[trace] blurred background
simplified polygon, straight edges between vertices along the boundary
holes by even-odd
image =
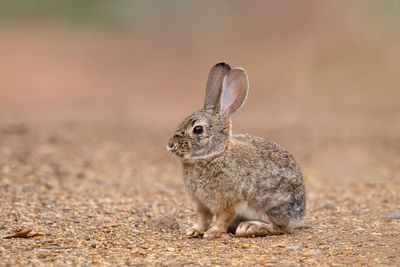
[[[246,110],[271,109],[278,113],[285,112],[300,112],[331,109],[350,109],[356,112],[373,109],[388,110],[398,108],[400,53],[400,1],[300,1],[254,1],[250,4],[244,1],[137,1],[119,0],[55,1],[47,0],[23,1],[3,0],[0,4],[0,103],[2,108],[35,110],[44,108],[54,110],[67,107],[82,108],[126,108],[141,112],[151,111],[157,113],[188,111],[200,107],[208,71],[213,64],[223,60],[234,66],[241,66],[247,70],[251,81],[251,92]]]
[[[246,106],[236,116],[236,129],[262,135],[281,142],[305,160],[315,156],[313,166],[324,165],[328,173],[333,165],[345,172],[359,165],[363,168],[371,164],[369,159],[373,153],[364,149],[372,144],[362,139],[370,126],[393,134],[393,138],[385,143],[390,149],[398,148],[395,125],[399,122],[400,42],[400,1],[251,1],[190,1],[176,0],[170,1],[86,0],[55,1],[49,0],[24,1],[2,0],[0,6],[0,119],[13,121],[24,120],[45,121],[54,118],[82,119],[85,124],[107,117],[109,121],[118,121],[138,129],[147,124],[147,131],[154,132],[162,146],[182,118],[201,107],[208,72],[212,65],[220,61],[245,68],[250,78],[250,92]],[[332,164],[332,159],[341,160],[344,151],[338,148],[341,139],[350,142],[357,152],[341,164]],[[326,149],[331,145],[333,150],[328,153],[307,153],[313,148],[320,146]],[[374,142],[380,137],[375,133],[372,138]]]

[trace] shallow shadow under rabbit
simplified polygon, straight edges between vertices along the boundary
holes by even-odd
[[[187,117],[178,127],[172,138],[168,142],[167,149],[179,157],[183,166],[184,182],[190,195],[196,204],[197,212],[197,221],[187,232],[188,237],[197,237],[216,238],[230,231],[237,236],[243,237],[262,236],[274,234],[292,233],[299,224],[305,214],[305,189],[302,174],[292,155],[275,143],[249,134],[232,134],[230,116],[244,104],[248,91],[248,78],[246,72],[240,68],[231,69],[227,63],[218,63],[212,67],[208,79],[203,109]]]

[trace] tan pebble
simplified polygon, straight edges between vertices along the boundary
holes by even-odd
[[[250,248],[250,244],[245,243],[240,246],[245,249]]]
[[[380,233],[374,232],[372,233],[370,234],[372,235],[377,236],[381,236],[384,234]]]

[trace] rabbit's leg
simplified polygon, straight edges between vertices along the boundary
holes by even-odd
[[[274,224],[262,222],[263,221],[242,221],[238,226],[235,232],[235,236],[240,237],[258,237],[262,236],[271,235],[283,234],[283,232],[280,228],[275,226]]]
[[[224,207],[226,208],[220,209],[215,213],[215,221],[213,225],[209,230],[204,233],[204,237],[207,238],[216,238],[220,237],[224,234],[226,234],[229,226],[234,219],[235,217],[235,212],[234,208],[228,208]]]
[[[212,219],[212,214],[210,210],[201,203],[198,201],[196,201],[197,209],[197,219],[195,224],[186,233],[188,237],[193,238],[201,237],[208,228]]]

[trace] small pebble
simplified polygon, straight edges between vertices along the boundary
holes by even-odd
[[[400,211],[395,211],[397,212],[388,213],[390,214],[385,215],[385,219],[389,221],[394,220],[400,220]]]

